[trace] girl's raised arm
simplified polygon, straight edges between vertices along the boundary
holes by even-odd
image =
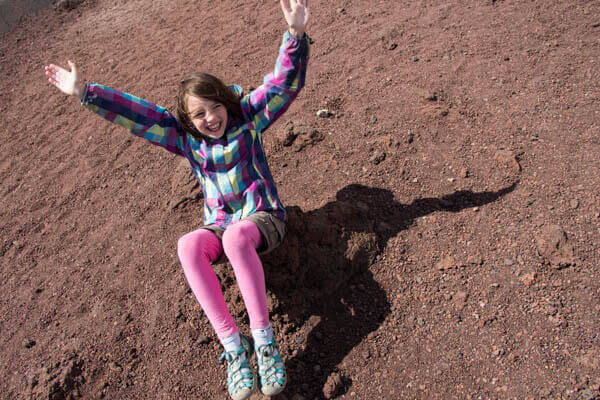
[[[309,40],[305,34],[305,30],[309,15],[308,0],[280,0],[283,13],[289,28],[284,35],[276,63],[274,71],[264,77],[263,84],[243,98],[241,103],[244,114],[246,120],[252,122],[255,131],[259,134],[265,130],[287,110],[304,85],[309,54]]]
[[[124,127],[137,136],[145,138],[151,143],[162,147],[178,155],[184,155],[184,135],[178,120],[169,111],[164,108],[140,98],[99,84],[84,84],[79,75],[76,65],[68,60],[70,71],[53,64],[45,66],[45,72],[49,82],[65,94],[78,98],[85,107],[109,121]]]

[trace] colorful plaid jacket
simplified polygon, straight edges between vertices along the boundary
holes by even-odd
[[[164,108],[137,97],[97,84],[88,84],[81,104],[109,121],[125,127],[134,134],[188,159],[195,175],[199,181],[204,193],[204,224],[216,224],[223,227],[258,211],[266,211],[281,219],[286,220],[285,210],[281,202],[262,147],[262,133],[285,112],[304,85],[309,52],[309,41],[307,37],[297,39],[285,31],[274,71],[265,77],[262,85],[241,99],[244,121],[230,121],[223,137],[216,139],[197,139],[185,133],[175,116]],[[241,94],[241,88],[234,86],[235,90]]]

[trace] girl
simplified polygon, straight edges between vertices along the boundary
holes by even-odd
[[[177,99],[176,115],[150,102],[99,84],[84,84],[74,63],[68,61],[70,71],[52,64],[44,68],[49,82],[66,94],[77,97],[85,107],[106,119],[127,128],[133,133],[188,159],[204,193],[204,226],[178,240],[178,253],[186,278],[224,348],[221,358],[228,362],[227,380],[228,390],[234,400],[248,399],[258,385],[265,396],[272,396],[281,392],[286,384],[285,366],[276,345],[268,314],[263,268],[258,255],[271,251],[280,244],[286,231],[286,215],[270,172],[262,146],[262,133],[285,112],[304,85],[309,47],[305,29],[309,17],[308,0],[280,0],[284,16],[289,28],[284,35],[274,71],[265,77],[262,85],[244,97],[239,86],[226,86],[216,77],[203,73],[194,74],[181,82]],[[253,340],[240,334],[229,312],[211,263],[217,263],[223,257],[227,257],[232,266],[248,312]],[[248,360],[255,350],[258,361],[258,380]]]

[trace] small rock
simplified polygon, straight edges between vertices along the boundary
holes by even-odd
[[[507,167],[514,172],[518,172],[521,171],[521,167],[515,155],[511,152],[507,150],[498,150],[494,156],[495,160],[503,164]]]
[[[415,56],[413,58],[412,56],[412,61],[414,62],[418,62],[420,60],[419,57]]]
[[[25,348],[31,348],[36,345],[36,344],[35,340],[27,339],[26,339],[23,344]]]
[[[206,344],[210,342],[210,339],[205,335],[200,335],[197,340],[197,343],[203,345],[201,344]]]
[[[449,255],[447,256],[446,256],[436,263],[435,268],[440,271],[447,270],[456,266],[456,262],[453,256]]]
[[[520,281],[527,286],[531,286],[534,283],[537,276],[536,272],[534,271],[531,272],[523,274],[519,279]]]
[[[453,303],[456,310],[459,311],[463,310],[466,304],[466,301],[468,297],[468,293],[464,291],[458,291],[453,297]]]
[[[326,399],[330,399],[336,395],[336,394],[342,386],[342,381],[341,376],[337,373],[333,373],[328,377],[326,382],[322,390],[323,394]]]
[[[575,259],[574,248],[569,242],[565,232],[557,225],[548,225],[543,228],[536,238],[536,245],[539,255],[544,258],[547,263],[558,269],[564,267],[575,264]]]
[[[483,264],[483,260],[480,256],[476,255],[469,255],[467,259],[467,263],[473,265],[481,265]],[[477,210],[473,209],[476,211],[479,211]]]
[[[287,129],[284,134],[284,136],[282,140],[282,145],[288,147],[286,146],[291,146],[298,135],[298,134],[294,132],[292,127],[292,129]]]
[[[317,111],[316,115],[321,118],[328,118],[332,116],[333,115],[329,110],[325,109],[321,109]]]
[[[579,205],[579,201],[576,199],[572,199],[569,203],[571,208],[573,209],[577,209]]]
[[[376,165],[380,163],[385,160],[386,156],[386,154],[385,152],[381,152],[377,151],[373,153],[370,158],[370,162]]]

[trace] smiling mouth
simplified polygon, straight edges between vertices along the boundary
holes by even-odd
[[[207,125],[207,129],[212,132],[215,132],[219,130],[221,126],[221,124],[220,122],[215,124],[209,125]]]

